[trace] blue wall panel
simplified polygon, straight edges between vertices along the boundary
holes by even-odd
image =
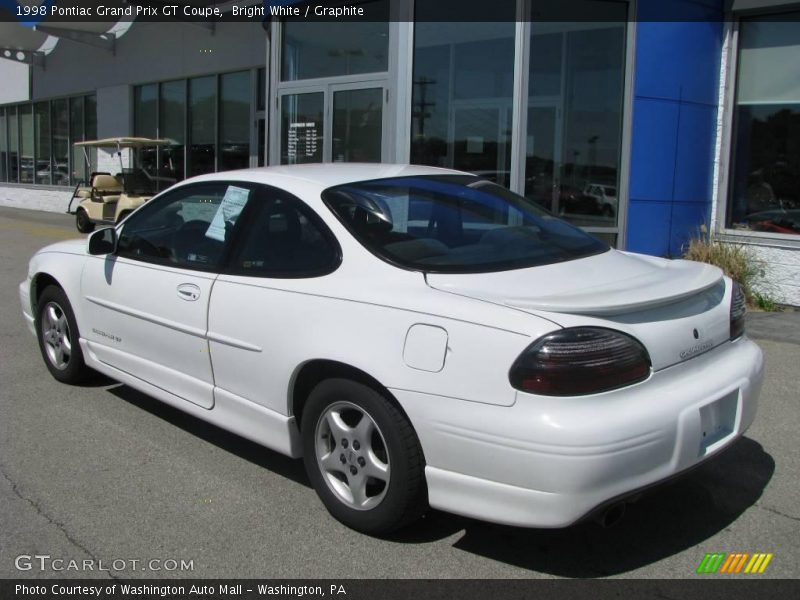
[[[634,251],[657,256],[664,256],[669,253],[670,241],[671,203],[665,202],[631,200],[629,207],[629,217],[627,247]]]
[[[683,103],[679,105],[679,123],[677,131],[677,146],[673,200],[678,201],[701,202],[710,203],[710,199],[713,170],[714,151],[716,136],[716,122],[717,110],[715,106]]]
[[[671,204],[671,230],[672,234],[669,241],[668,255],[675,256],[681,256],[683,248],[691,238],[699,236],[701,224],[708,225],[708,220],[711,204],[690,202],[676,202]]]
[[[627,228],[626,249],[663,256],[679,256],[683,244],[708,220],[711,200],[720,61],[723,37],[722,0],[639,0],[638,7],[630,183],[630,205]],[[651,20],[664,11],[667,2],[670,15],[688,20],[661,22]]]
[[[637,98],[634,104],[632,149],[631,154],[630,198],[640,200],[672,201],[675,169],[668,165],[674,165],[678,139],[679,117],[679,105],[673,101],[655,100],[648,98]]]

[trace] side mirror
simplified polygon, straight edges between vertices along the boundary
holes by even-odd
[[[116,253],[118,240],[116,230],[112,227],[108,227],[97,230],[88,237],[88,252],[92,255],[104,255]]]

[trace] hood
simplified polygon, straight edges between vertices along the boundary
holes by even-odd
[[[40,249],[36,254],[55,252],[84,255],[87,251],[87,240],[84,238],[75,238],[54,243]]]
[[[669,260],[611,250],[602,254],[572,261],[519,270],[474,274],[428,274],[427,283],[435,289],[484,300],[519,309],[606,317],[644,310],[674,303],[698,294],[715,286],[721,282],[723,275],[721,270],[713,266],[685,260]]]

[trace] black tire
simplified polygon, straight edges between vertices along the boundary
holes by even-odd
[[[417,436],[408,420],[392,402],[370,387],[348,379],[328,379],[318,384],[312,391],[303,412],[301,426],[305,467],[312,484],[331,515],[350,528],[368,534],[377,535],[389,533],[419,518],[427,508],[427,491],[424,474],[424,456]],[[327,428],[329,433],[327,416],[330,410],[338,411],[353,433],[345,446],[339,438],[333,442],[321,432]],[[350,490],[356,483],[358,475],[349,475],[346,470],[363,468],[364,472],[359,476],[365,480],[366,508],[355,508],[353,502],[348,502],[337,489]],[[341,483],[336,483],[340,475],[324,469],[317,450],[327,445],[334,462],[338,464],[344,455],[349,454],[342,464]],[[368,450],[389,466],[388,482],[373,478],[368,473],[374,462],[365,464],[365,457],[371,456]],[[360,420],[353,421],[359,412],[371,419],[376,428],[367,442],[358,439]],[[375,505],[367,504],[377,500]]]
[[[37,301],[35,322],[38,342],[45,365],[56,380],[69,384],[77,384],[86,380],[93,373],[85,364],[79,342],[79,332],[72,308],[63,290],[59,286],[51,285],[46,287]],[[58,364],[58,355],[64,359],[64,365]]]
[[[95,228],[95,224],[90,220],[88,215],[86,211],[82,208],[78,208],[76,212],[76,226],[79,232],[84,233],[91,233]]]
[[[125,210],[120,213],[117,219],[116,223],[120,223],[122,221],[130,215],[132,211],[130,210]]]

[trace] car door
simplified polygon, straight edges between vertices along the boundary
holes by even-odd
[[[100,361],[203,407],[212,409],[214,384],[207,337],[207,314],[211,290],[241,214],[253,194],[250,183],[211,182],[178,187],[154,199],[128,218],[118,230],[118,251],[113,255],[89,257],[82,276],[82,307],[88,326],[83,333],[91,350]]]
[[[215,282],[209,311],[209,338],[216,385],[215,394],[234,399],[245,399],[282,414],[286,414],[286,388],[291,372],[301,361],[308,348],[303,342],[305,337],[314,335],[314,320],[325,317],[326,300],[319,292],[319,278],[332,273],[341,261],[341,250],[334,236],[318,216],[300,200],[283,191],[262,185],[255,208],[247,216],[247,223],[238,237],[224,271]]]

